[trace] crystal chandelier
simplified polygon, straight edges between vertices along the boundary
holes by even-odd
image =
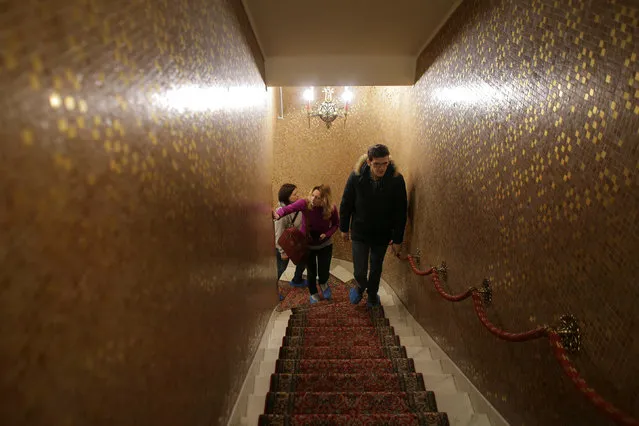
[[[306,102],[306,109],[308,120],[308,126],[310,126],[311,117],[318,117],[325,123],[327,128],[330,128],[334,120],[340,117],[344,117],[344,127],[346,124],[346,120],[348,115],[349,105],[353,99],[353,94],[348,87],[345,87],[341,97],[341,104],[339,104],[333,100],[334,89],[326,87],[321,91],[324,93],[324,101],[312,107],[311,103],[314,99],[314,91],[312,86],[304,91],[304,98]]]

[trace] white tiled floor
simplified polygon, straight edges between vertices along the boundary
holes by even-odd
[[[331,270],[331,274],[343,282],[347,282],[353,279],[355,279],[354,278],[353,274],[344,268],[340,265],[335,265]]]
[[[289,281],[293,278],[295,270],[294,266],[292,269],[290,266],[284,271],[284,272],[281,277],[280,280],[285,281]]]

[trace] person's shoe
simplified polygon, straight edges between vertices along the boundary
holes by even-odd
[[[320,284],[320,287],[322,291],[323,298],[326,300],[330,300],[332,296],[332,291],[328,283],[324,283],[326,284]]]
[[[381,304],[380,296],[378,295],[377,294],[373,300],[377,300],[375,302],[371,301],[370,296],[366,306],[370,308],[373,307],[380,306]]]
[[[316,293],[317,294],[312,294],[310,297],[310,303],[313,304],[314,304],[320,301],[318,294]]]
[[[303,288],[308,286],[308,281],[305,279],[300,282],[296,282],[293,280],[290,281],[289,284],[292,288],[293,287]]]
[[[349,291],[349,299],[352,305],[353,304],[357,304],[361,302],[364,293],[360,293],[359,289],[356,287],[352,287]]]

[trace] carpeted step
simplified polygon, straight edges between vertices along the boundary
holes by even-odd
[[[275,374],[298,374],[322,372],[325,373],[358,373],[362,372],[373,373],[410,373],[415,372],[414,360],[407,358],[381,359],[312,359],[290,360],[277,360]]]
[[[380,307],[369,309],[357,306],[338,306],[335,304],[328,304],[318,307],[312,306],[308,308],[293,308],[291,316],[293,318],[299,317],[314,318],[340,318],[344,317],[359,318],[381,318],[385,317],[383,307]]]
[[[339,359],[362,358],[407,358],[405,346],[369,346],[285,346],[280,348],[279,355],[279,359]]]
[[[436,412],[437,408],[433,392],[427,391],[419,392],[302,392],[296,393],[272,392],[266,393],[264,414],[347,414],[351,415],[366,414],[396,414],[407,413]]]
[[[329,310],[333,311],[337,310],[341,310],[356,311],[365,312],[369,310],[365,305],[353,305],[346,301],[334,301],[329,303],[317,304],[304,306],[300,306],[291,308],[292,313],[312,311],[322,311]]]
[[[363,336],[357,335],[344,336],[318,335],[312,335],[308,336],[285,336],[282,340],[282,346],[400,346],[400,337],[393,335],[367,335]]]
[[[346,311],[320,311],[315,311],[292,313],[290,319],[294,320],[301,319],[337,319],[342,320],[348,318],[367,319],[371,321],[378,318],[385,318],[384,314],[377,315],[373,315],[369,312],[363,311],[354,311],[350,312]]]
[[[368,308],[365,303],[363,304],[353,305],[348,301],[338,301],[334,300],[327,303],[316,304],[303,306],[293,307],[291,309],[293,313],[304,311],[311,311],[334,310],[347,310],[352,311],[356,310],[362,312],[374,310],[383,310],[383,306],[380,305],[373,308]]]
[[[396,336],[392,327],[368,327],[288,327],[283,342],[283,346],[367,346],[371,345],[400,346],[400,338]]]
[[[311,326],[303,327],[292,327],[289,325],[286,329],[285,336],[329,336],[336,339],[348,339],[357,336],[375,337],[381,335],[395,335],[394,328],[390,326],[378,327],[368,326],[346,327],[330,327],[332,326],[320,327]]]
[[[339,317],[340,318],[306,318],[302,319],[290,319],[288,325],[290,327],[352,327],[369,326],[380,327],[389,326],[391,322],[386,318],[373,318],[375,319],[365,318]]]
[[[361,372],[356,374],[333,373],[287,374],[271,374],[270,391],[275,392],[390,392],[411,392],[426,391],[422,373],[373,373]]]
[[[352,426],[434,426],[449,426],[448,416],[444,413],[406,413],[402,414],[383,414],[361,415],[325,414],[278,415],[260,415],[258,426],[327,426],[331,425]]]

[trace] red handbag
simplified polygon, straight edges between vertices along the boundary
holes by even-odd
[[[307,235],[303,234],[299,229],[293,226],[284,230],[284,231],[278,240],[278,244],[293,263],[293,264],[298,265],[305,262],[308,256],[308,240]],[[308,231],[309,225],[307,220],[306,227]]]

